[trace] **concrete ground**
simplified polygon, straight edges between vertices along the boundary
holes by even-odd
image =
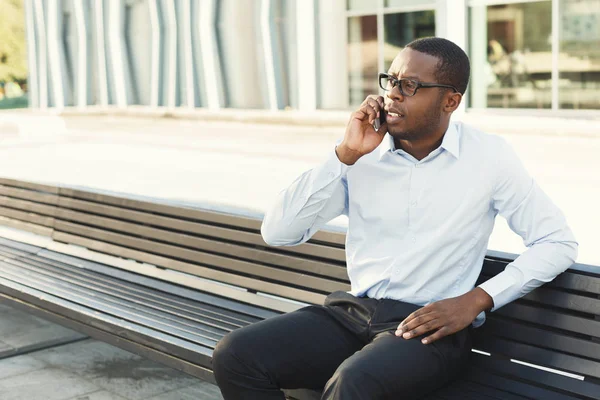
[[[91,116],[49,117],[21,114],[12,117],[12,129],[0,130],[0,176],[76,185],[153,197],[190,202],[214,208],[259,214],[265,211],[279,191],[287,186],[300,174],[323,160],[338,138],[343,136],[344,128],[333,125],[322,127],[214,122],[167,118],[138,118]],[[597,232],[600,222],[600,156],[600,136],[530,134],[530,129],[502,134],[514,147],[528,169],[541,186],[563,210],[580,244],[579,262],[600,265],[600,249]],[[490,243],[490,249],[519,253],[524,249],[520,238],[511,232],[502,218],[498,218]],[[345,225],[345,218],[339,218],[334,224]],[[0,123],[7,114],[0,113]]]
[[[219,390],[213,385],[102,342],[87,338],[67,329],[0,303],[0,399],[5,400],[222,400]],[[3,343],[17,344],[21,346],[15,354],[2,353]],[[60,337],[65,338],[66,344],[58,344]],[[35,344],[41,344],[43,348],[35,350]]]

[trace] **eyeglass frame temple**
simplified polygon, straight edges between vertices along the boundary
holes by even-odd
[[[427,88],[434,87],[441,87],[453,89],[455,93],[459,92],[456,87],[451,85],[432,83],[421,82],[413,79],[405,78],[398,79],[388,74],[383,73],[379,73],[378,77],[379,85],[382,89],[387,91],[388,89],[381,87],[381,82],[382,76],[389,80],[389,78],[393,78],[396,82],[400,82],[401,79],[409,80],[417,83],[417,87],[413,96],[416,94],[419,88],[423,87]],[[393,87],[399,86],[398,84]]]

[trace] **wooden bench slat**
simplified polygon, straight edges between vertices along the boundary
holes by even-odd
[[[135,287],[131,288],[115,280],[109,281],[112,285],[104,284],[96,275],[89,278],[85,275],[72,273],[44,262],[28,258],[23,260],[12,260],[6,263],[21,267],[24,270],[29,271],[42,277],[48,277],[77,286],[84,290],[88,290],[103,298],[109,298],[113,301],[117,301],[125,306],[129,304],[133,307],[143,310],[150,314],[162,315],[166,320],[175,317],[179,320],[201,325],[212,332],[214,328],[221,332],[227,332],[249,324],[225,319],[207,312],[200,313],[173,307],[168,304],[147,298],[141,298],[135,294]]]
[[[0,206],[0,215],[7,218],[24,222],[51,228],[54,226],[54,218],[23,211],[13,209]]]
[[[187,227],[178,224],[162,223],[158,217],[154,218],[150,215],[144,215],[144,223],[164,227],[181,229],[183,232],[175,232],[144,225],[123,221],[112,218],[102,217],[65,209],[59,209],[56,216],[63,220],[101,227],[164,241],[213,252],[227,254],[234,254],[238,257],[276,265],[280,265],[291,269],[318,274],[348,281],[348,276],[344,265],[333,265],[286,254],[277,253],[270,249],[265,249],[267,246],[257,234],[235,232],[225,228],[206,226],[196,223],[184,222],[194,228],[191,232],[211,236],[206,238],[189,235],[184,229]],[[238,241],[245,244],[260,244],[260,248],[225,242],[223,240]]]
[[[499,359],[478,355],[472,358],[472,366],[471,370],[488,371],[495,375],[503,375],[509,378],[515,377],[524,381],[535,382],[546,387],[562,391],[564,396],[568,396],[565,392],[588,399],[600,400],[600,390],[598,390],[598,385],[587,381],[583,381],[569,377],[519,364],[510,362],[504,359]]]
[[[183,205],[175,205],[163,203],[158,203],[155,198],[153,202],[99,193],[93,193],[73,188],[61,187],[60,192],[61,196],[113,205],[126,208],[185,218],[194,220],[207,222],[252,230],[259,233],[262,222],[258,219],[236,215],[204,210]],[[319,232],[313,236],[314,240],[341,246],[345,245],[345,235],[342,233],[327,231]]]
[[[16,229],[34,233],[43,236],[51,237],[53,229],[49,227],[28,222],[17,219],[10,218],[0,215],[0,225],[1,225]]]
[[[127,259],[131,259],[198,276],[208,279],[258,291],[313,304],[322,304],[325,297],[324,295],[311,292],[299,289],[286,287],[276,284],[242,276],[176,260],[162,256],[155,255],[105,242],[60,232],[54,232],[53,237],[56,241],[76,244],[93,250]]]
[[[72,285],[62,285],[56,280],[50,280],[46,282],[38,277],[35,281],[30,275],[24,274],[19,274],[20,271],[1,262],[0,265],[0,275],[3,279],[10,280],[21,285],[29,287],[45,294],[55,296],[83,306],[91,310],[95,310],[102,313],[142,326],[210,348],[214,348],[216,343],[216,339],[208,337],[203,333],[192,329],[179,327],[171,323],[164,322],[157,318],[148,316],[138,310],[133,310],[116,305],[98,297],[90,294],[82,293],[78,291],[76,286]]]
[[[62,321],[65,326],[72,326],[69,321],[76,321],[105,332],[122,336],[126,332],[124,339],[130,340],[153,349],[161,351],[199,365],[210,368],[212,350],[202,346],[141,326],[136,325],[102,313],[95,313],[87,308],[62,299],[4,279],[0,277],[0,297],[22,307],[37,312],[42,316],[50,316],[49,312],[66,318]],[[88,330],[84,330],[86,334],[90,334]]]
[[[342,283],[291,271],[284,270],[205,252],[178,247],[174,245],[133,237],[104,230],[58,220],[55,224],[55,232],[66,232],[102,241],[120,245],[158,255],[215,267],[232,272],[238,272],[242,274],[255,276],[265,279],[317,289],[324,292],[349,289],[349,285]]]
[[[55,186],[39,183],[27,181],[19,180],[4,178],[0,178],[0,185],[33,190],[41,192],[45,192],[58,195],[59,193],[59,188]]]
[[[54,217],[56,212],[56,207],[52,205],[42,204],[33,202],[26,200],[22,200],[4,196],[0,196],[0,205],[4,207],[18,210],[26,212],[38,214],[46,216]]]
[[[600,378],[600,370],[597,362],[541,348],[496,337],[482,336],[477,336],[474,341],[474,347],[480,350],[494,354],[501,354],[508,357],[526,362],[580,375]]]
[[[563,334],[544,330],[539,328],[517,323],[508,320],[500,319],[489,316],[484,325],[476,330],[477,333],[480,329],[485,335],[496,336],[520,342],[550,349],[582,357],[595,359],[600,361],[600,342],[594,342]]]
[[[95,262],[48,250],[41,250],[37,256],[42,257],[48,261],[55,261],[63,264],[90,271],[106,276],[110,276],[114,278],[140,288],[148,287],[158,290],[157,296],[162,299],[167,298],[178,304],[189,307],[205,307],[216,312],[229,311],[245,321],[256,321],[278,315],[279,313],[235,300],[231,300],[214,294],[205,293],[198,290],[193,290],[158,279],[153,278]]]
[[[58,195],[44,192],[37,192],[32,190],[22,189],[6,186],[0,185],[0,195],[16,199],[21,199],[26,200],[32,202],[41,203],[51,205],[55,205],[58,203],[59,197]]]
[[[560,329],[569,332],[573,332],[585,335],[589,335],[598,338],[600,337],[600,320],[593,320],[557,312],[557,311],[523,304],[519,302],[515,302],[507,305],[495,311],[499,315],[517,320],[521,320],[540,325]]]
[[[146,203],[134,200],[114,198],[107,196],[110,200],[109,204],[124,207],[131,206],[134,210],[139,210],[157,212],[163,211],[168,213],[167,216],[175,216],[184,218],[201,223],[223,224],[222,228],[232,227],[230,228],[240,227],[240,225],[246,225],[246,222],[251,220],[254,224],[254,232],[242,231],[237,231],[233,240],[242,241],[249,244],[266,246],[260,234],[260,222],[252,219],[213,212],[209,212],[186,208],[181,208],[170,206],[165,206],[154,203]],[[345,262],[345,251],[340,248],[321,244],[317,244],[310,242],[297,246],[289,247],[285,247],[285,251],[292,253],[303,254],[326,259],[330,259],[341,262]],[[101,196],[93,196],[83,195],[86,197],[95,197],[96,201],[106,199]],[[67,205],[68,201],[61,198],[60,202]],[[231,233],[231,228],[222,232],[225,233]],[[326,233],[329,235],[336,235],[333,233]]]
[[[92,282],[101,287],[124,293],[145,304],[156,304],[176,312],[182,312],[197,318],[202,317],[240,327],[263,320],[263,318],[243,314],[200,301],[193,301],[177,295],[162,291],[157,291],[155,286],[143,286],[136,282],[126,281],[114,277],[114,269],[110,271],[112,275],[108,276],[90,269],[78,267],[41,256],[27,256],[23,262],[36,262],[45,268],[49,268],[84,282]]]
[[[491,387],[497,390],[506,392],[514,396],[521,396],[526,399],[553,400],[581,400],[576,397],[567,395],[565,393],[542,387],[521,380],[490,373],[484,369],[475,369],[471,368],[469,372],[468,379],[486,386]]]

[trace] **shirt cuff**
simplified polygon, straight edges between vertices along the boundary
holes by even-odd
[[[521,274],[516,267],[512,266],[509,264],[504,271],[486,281],[478,286],[493,298],[494,305],[491,311],[495,311],[503,306],[520,297],[522,284],[520,276]]]

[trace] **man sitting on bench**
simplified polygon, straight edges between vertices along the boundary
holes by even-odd
[[[482,325],[486,311],[495,310],[551,280],[574,263],[578,245],[561,212],[531,178],[510,146],[500,137],[483,133],[462,123],[450,122],[451,115],[459,106],[468,85],[470,69],[468,56],[456,44],[441,38],[422,38],[407,45],[396,57],[387,74],[380,74],[380,85],[387,96],[369,96],[351,116],[344,137],[325,162],[300,176],[288,189],[282,192],[263,220],[262,235],[267,243],[274,246],[303,244],[328,221],[343,214],[349,217],[346,245],[347,268],[352,291],[330,293],[323,306],[310,306],[236,330],[222,339],[213,353],[213,371],[225,399],[284,400],[281,388],[324,388],[322,399],[362,400],[419,398],[454,380],[467,364],[471,350],[470,328]],[[501,273],[475,288],[497,213],[506,218],[512,230],[521,236],[528,249]],[[383,113],[387,116],[378,131],[372,125]]]

